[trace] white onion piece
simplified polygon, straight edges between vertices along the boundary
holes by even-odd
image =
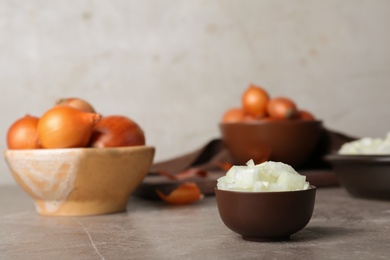
[[[224,190],[253,192],[278,191],[285,191],[304,190],[309,188],[310,184],[306,180],[306,176],[301,175],[294,170],[290,165],[279,162],[270,161],[255,165],[253,160],[248,161],[246,166],[232,166],[226,174],[226,175],[218,179],[217,184],[218,189]]]
[[[338,152],[339,154],[352,155],[357,155],[361,154],[365,155],[370,154],[378,155],[383,154],[390,154],[390,132],[388,132],[386,138],[383,139],[379,138],[373,138],[367,137],[363,138],[343,144],[339,150]]]

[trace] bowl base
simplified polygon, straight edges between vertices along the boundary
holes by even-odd
[[[44,216],[87,216],[107,214],[117,213],[126,211],[127,201],[89,201],[49,201],[35,200],[35,205],[37,213]]]
[[[286,241],[290,240],[290,235],[285,236],[281,237],[272,237],[268,238],[266,237],[262,237],[244,236],[243,234],[242,238],[243,240],[255,242],[271,242]]]
[[[383,192],[371,191],[357,191],[346,188],[346,189],[351,196],[355,198],[361,199],[376,200],[390,200],[390,193],[387,191]]]

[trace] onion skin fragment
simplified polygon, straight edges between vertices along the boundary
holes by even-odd
[[[208,173],[204,170],[196,168],[189,168],[189,169],[181,171],[181,172],[174,174],[171,173],[167,171],[162,170],[155,172],[158,174],[167,178],[171,180],[178,181],[182,181],[190,179],[195,177],[199,177],[203,178],[207,177]]]
[[[203,199],[204,195],[201,192],[198,186],[193,182],[187,182],[178,186],[176,189],[172,190],[170,194],[166,195],[159,190],[156,190],[156,192],[161,199],[166,202],[170,204],[177,205],[181,205],[190,204],[200,200]]]

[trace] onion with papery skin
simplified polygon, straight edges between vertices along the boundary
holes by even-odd
[[[79,98],[61,98],[63,99],[59,99],[56,103],[56,105],[67,105],[85,112],[94,113],[96,112],[92,105],[90,103],[83,99]]]
[[[315,118],[313,114],[305,110],[300,110],[299,109],[297,118],[304,120],[315,120]]]
[[[107,147],[117,147],[130,146],[145,145],[145,138],[144,133],[140,126],[136,122],[129,118],[124,116],[116,115],[112,115],[103,117],[94,127],[92,138],[89,146],[94,147],[100,148]]]
[[[86,147],[91,137],[94,125],[101,119],[101,115],[94,113],[88,113],[66,105],[57,105],[50,109],[39,119],[38,126],[38,132],[40,143],[43,148],[63,148]]]
[[[17,120],[12,124],[8,130],[7,135],[7,147],[10,149],[36,149],[40,148],[38,137],[37,125],[38,125],[39,118],[31,115],[27,115]]]
[[[240,122],[244,121],[245,113],[241,108],[231,108],[224,113],[221,121],[223,122],[221,123],[231,123]]]
[[[268,102],[267,109],[268,115],[273,118],[278,119],[292,119],[297,117],[298,116],[298,112],[296,104],[290,99],[285,97],[277,97],[272,99]]]
[[[242,101],[241,99],[243,109],[246,113],[258,118],[266,115],[266,112],[267,104],[269,100],[269,96],[267,92],[262,88],[252,84],[245,90],[242,96]]]
[[[243,109],[241,108],[232,108],[228,110],[224,113],[224,114],[221,121],[223,123],[230,123],[245,122],[249,122],[258,120],[260,119],[252,115],[245,113]]]

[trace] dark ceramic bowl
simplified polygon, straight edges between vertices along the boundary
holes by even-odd
[[[390,200],[390,155],[329,155],[324,158],[334,167],[335,174],[340,184],[345,187],[349,194],[355,197],[361,198],[376,199]]]
[[[315,202],[316,187],[312,185],[309,189],[298,191],[274,192],[242,192],[230,191],[215,189],[216,197],[219,213],[222,220],[227,227],[233,231],[241,235],[244,240],[257,241],[272,241],[287,240],[293,234],[304,228],[309,222],[312,216]]]
[[[295,167],[299,166],[306,162],[308,158],[312,155],[320,139],[323,130],[321,121],[293,120],[284,120],[282,121],[275,121],[236,123],[221,123],[220,128],[223,141],[229,152],[235,161],[235,164],[245,164],[248,160],[253,159],[255,163],[259,163],[265,160],[280,161]]]

